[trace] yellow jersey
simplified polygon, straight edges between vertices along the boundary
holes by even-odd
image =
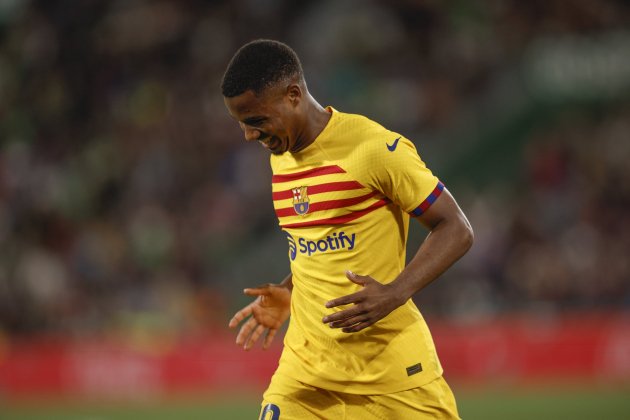
[[[341,113],[329,107],[332,117],[315,141],[302,151],[271,156],[273,202],[280,226],[287,235],[293,285],[290,322],[284,341],[284,349],[279,363],[278,372],[304,383],[329,390],[357,394],[381,394],[397,392],[425,385],[441,375],[442,371],[428,327],[415,304],[410,300],[373,325],[359,332],[346,333],[322,323],[322,318],[338,308],[329,309],[324,306],[329,300],[356,292],[362,287],[348,280],[344,271],[349,270],[361,275],[368,275],[382,283],[392,282],[405,267],[405,252],[410,215],[421,215],[435,200],[445,188],[421,160],[412,142],[363,116]]]

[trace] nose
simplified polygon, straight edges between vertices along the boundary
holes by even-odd
[[[241,123],[240,125],[245,135],[245,140],[249,142],[250,141],[254,141],[259,139],[261,135],[260,131],[245,124]]]

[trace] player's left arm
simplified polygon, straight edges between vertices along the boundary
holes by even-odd
[[[468,251],[473,241],[473,231],[466,217],[451,194],[444,188],[443,192],[429,208],[420,216],[415,218],[431,231],[421,245],[415,256],[395,280],[385,285],[370,277],[347,272],[348,279],[364,287],[358,292],[326,302],[326,307],[331,308],[344,305],[354,304],[346,309],[324,317],[323,322],[328,324],[333,328],[341,328],[345,332],[357,332],[375,323],[403,304],[415,294],[438,277]]]

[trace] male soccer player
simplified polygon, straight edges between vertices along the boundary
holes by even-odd
[[[260,419],[459,419],[454,398],[442,375],[442,369],[426,324],[411,297],[446,270],[471,247],[473,232],[466,218],[445,186],[429,171],[408,139],[362,116],[343,113],[331,107],[323,107],[309,94],[299,59],[291,48],[275,40],[256,40],[241,47],[229,63],[221,84],[226,108],[243,130],[247,141],[257,141],[271,152],[273,202],[279,223],[288,238],[291,274],[279,284],[268,284],[244,291],[257,299],[235,314],[229,325],[233,328],[246,319],[235,340],[247,350],[266,332],[262,347],[268,347],[277,331],[291,315],[280,363],[263,398]],[[411,261],[405,268],[405,248],[410,217],[431,231]]]

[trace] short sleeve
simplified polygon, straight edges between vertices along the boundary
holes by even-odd
[[[393,133],[389,141],[382,140],[371,141],[362,148],[365,154],[364,166],[360,172],[365,183],[371,188],[381,192],[410,215],[418,216],[428,209],[443,191],[444,186],[438,179],[427,167],[418,154],[414,144],[406,138]]]

